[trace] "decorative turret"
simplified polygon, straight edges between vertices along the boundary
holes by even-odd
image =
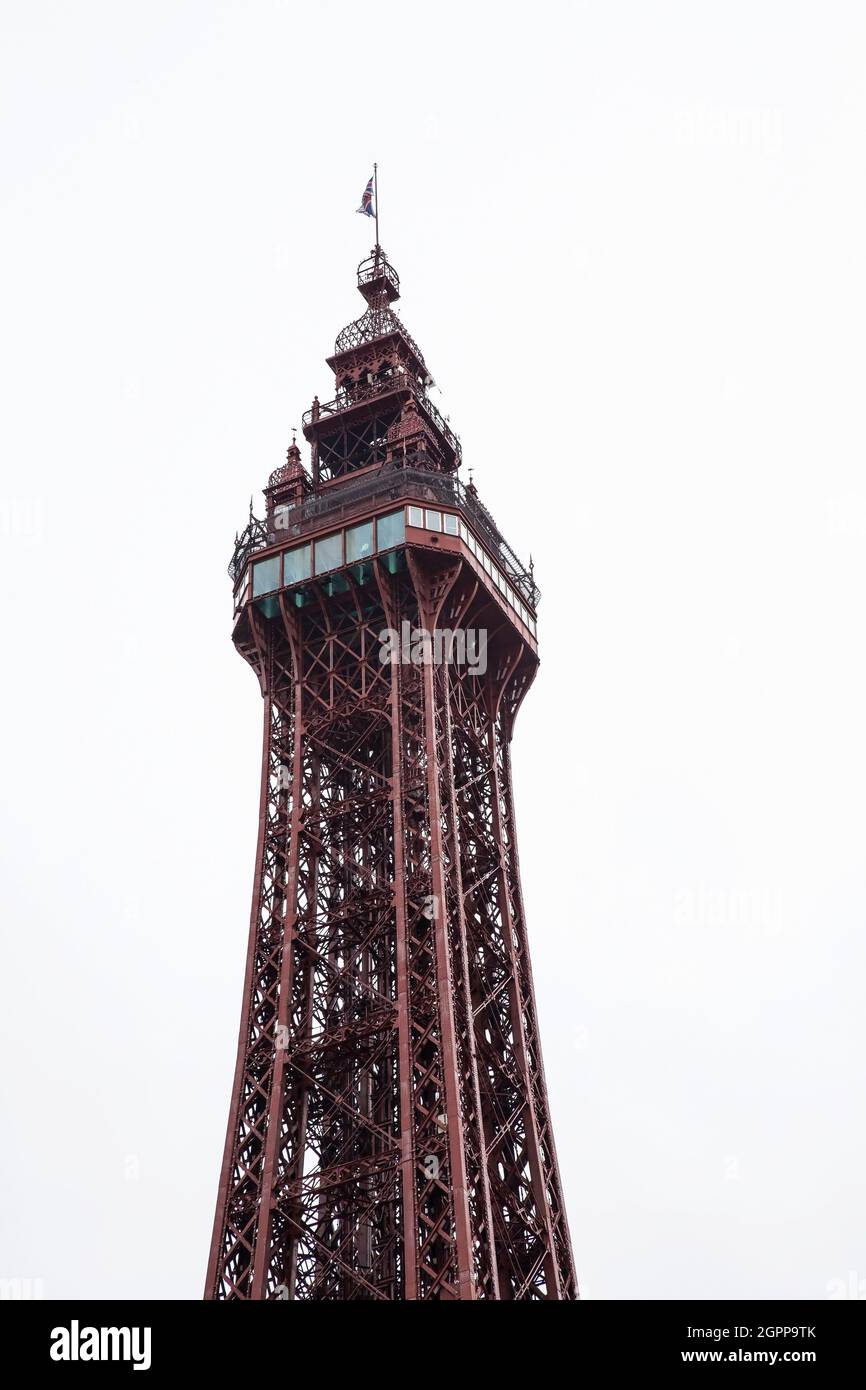
[[[279,528],[286,512],[298,506],[312,490],[312,481],[303,466],[300,450],[293,431],[292,442],[287,451],[287,463],[271,473],[268,484],[264,490],[267,506],[268,521],[271,528],[275,526]]]
[[[402,349],[398,355],[405,366],[416,374],[425,386],[433,384],[420,349],[408,333],[391,305],[399,296],[399,277],[380,247],[375,247],[368,258],[358,266],[358,288],[368,305],[366,312],[343,329],[337,336],[334,356],[327,360],[340,381],[341,370],[352,364],[343,360],[358,349],[392,335],[397,335],[402,341]]]

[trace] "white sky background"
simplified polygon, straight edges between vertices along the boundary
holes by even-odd
[[[353,213],[375,158],[380,162],[382,239],[403,280],[402,316],[425,353],[484,500],[541,583],[541,671],[518,720],[515,752],[522,869],[550,1095],[579,1277],[589,1298],[824,1297],[853,1271],[866,1280],[863,1099],[866,738],[864,425],[866,12],[859,2],[534,4],[4,3],[0,12],[0,517],[4,654],[0,759],[3,929],[0,1276],[43,1279],[46,1296],[201,1297],[234,1067],[256,833],[261,706],[253,676],[230,646],[231,543],[314,394],[328,398],[334,335],[363,308],[353,281],[373,228]]]

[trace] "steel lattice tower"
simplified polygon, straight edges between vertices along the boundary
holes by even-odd
[[[336,399],[306,412],[302,431],[312,450],[308,473],[296,442],[265,488],[266,516],[249,520],[232,557],[235,646],[256,671],[265,704],[261,796],[252,913],[237,1061],[205,1295],[217,1299],[575,1299],[577,1291],[544,1080],[515,840],[510,745],[516,713],[537,668],[535,580],[510,550],[473,488],[459,483],[460,444],[427,394],[433,383],[419,349],[391,307],[399,295],[399,278],[378,245],[357,272],[367,310],[340,334],[328,363],[336,378]],[[486,662],[459,657],[465,632],[487,633]],[[386,655],[382,641],[388,629],[414,644]],[[425,634],[444,633],[444,647],[424,652]]]

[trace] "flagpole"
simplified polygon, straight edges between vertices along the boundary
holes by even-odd
[[[378,190],[377,167],[377,163],[374,161],[374,188],[375,210],[376,246],[378,253],[379,247],[379,201]]]

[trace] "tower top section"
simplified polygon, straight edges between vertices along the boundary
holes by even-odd
[[[400,283],[399,276],[380,246],[376,245],[366,259],[359,265],[357,274],[358,288],[368,306],[364,313],[341,330],[337,337],[333,356],[328,359],[328,364],[339,378],[341,366],[351,366],[351,355],[372,344],[396,334],[411,355],[414,373],[425,388],[434,384],[425,364],[420,348],[405,328],[401,320],[391,306],[400,296]]]
[[[431,398],[434,383],[422,353],[393,307],[400,296],[400,278],[378,240],[357,270],[357,287],[365,305],[364,312],[338,333],[334,353],[326,359],[334,375],[333,400],[315,398],[302,418],[302,434],[310,450],[308,470],[294,437],[285,462],[273,471],[264,490],[268,509],[262,521],[251,515],[244,533],[236,539],[230,570],[241,607],[246,600],[242,577],[254,553],[302,546],[319,545],[318,532],[336,535],[335,527],[364,526],[379,507],[387,507],[387,516],[400,516],[401,538],[408,527],[426,534],[427,542],[441,553],[463,540],[478,567],[535,642],[534,618],[539,596],[533,577],[507,544],[470,480],[468,487],[460,482],[461,443]],[[321,555],[314,574],[326,574]],[[266,594],[260,586],[254,598]]]
[[[303,433],[311,447],[312,483],[314,488],[372,468],[420,467],[436,472],[452,473],[459,467],[461,456],[460,442],[429,396],[435,383],[421,351],[392,305],[400,296],[400,278],[378,241],[357,271],[357,286],[366,306],[365,311],[341,330],[327,362],[335,376],[335,399],[324,403],[317,398],[303,417]]]

